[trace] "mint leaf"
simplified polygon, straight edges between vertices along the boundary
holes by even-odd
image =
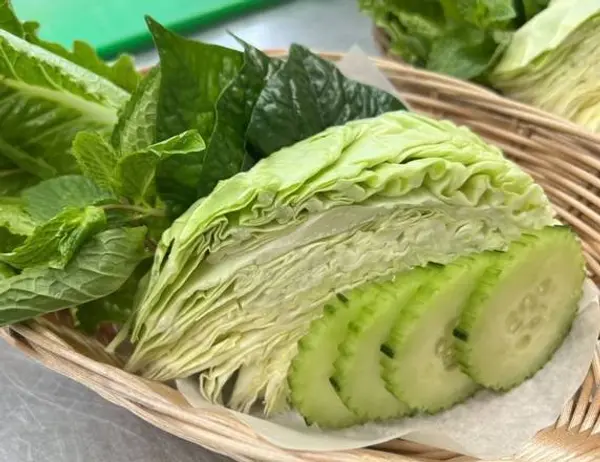
[[[23,201],[18,198],[0,197],[0,228],[5,228],[12,234],[23,236],[28,236],[32,234],[36,226],[36,224],[32,217],[26,212]]]
[[[140,262],[148,256],[143,249],[146,229],[142,227],[113,229],[98,234],[91,238],[64,269],[31,269],[11,278],[0,281],[0,326],[23,321],[66,308],[78,306],[105,297],[118,290],[127,280]]]
[[[76,316],[78,327],[85,332],[91,335],[96,333],[101,326],[105,323],[116,324],[120,326],[126,323],[130,317],[137,302],[139,297],[147,286],[149,273],[151,265],[151,260],[145,260],[138,266],[126,282],[121,286],[119,290],[102,299],[96,300],[78,307],[76,311]]]
[[[126,153],[132,153],[143,149],[156,142],[156,116],[158,100],[158,96],[160,88],[160,67],[155,67],[148,74],[141,83],[129,101],[125,106],[120,116],[112,135],[112,143],[116,150]]]
[[[32,21],[21,23],[17,17],[9,0],[0,0],[0,28],[16,36],[50,51],[109,80],[129,92],[133,92],[137,86],[140,76],[131,57],[123,55],[111,66],[102,60],[91,46],[85,42],[75,41],[73,47],[73,51],[69,51],[60,44],[48,42],[40,39],[38,35],[39,23]]]
[[[159,162],[173,156],[184,156],[197,154],[205,149],[205,143],[196,130],[190,130],[161,142],[153,144],[139,151],[126,155],[119,161],[116,171],[116,177],[122,195],[139,203],[147,205],[153,205],[156,192],[155,177]],[[176,189],[178,185],[174,180],[168,187]]]
[[[96,207],[89,207],[82,209],[69,207],[52,219],[35,229],[32,235],[27,238],[24,244],[8,253],[0,254],[0,260],[16,268],[22,269],[40,266],[49,266],[55,268],[63,268],[71,259],[75,253],[88,238],[103,229],[106,225],[106,218],[103,210]]]
[[[82,172],[99,186],[111,191],[115,190],[115,185],[114,172],[116,168],[119,156],[112,146],[105,137],[98,133],[90,132],[80,132],[75,137],[72,148],[73,153]]]
[[[289,57],[281,69],[270,78],[259,97],[252,114],[247,136],[250,143],[264,157],[282,148],[318,133],[331,126],[340,125],[352,120],[376,116],[385,112],[406,109],[402,102],[390,94],[378,89],[347,78],[330,62],[312,53],[304,47],[294,44],[290,49]]]
[[[101,188],[89,178],[78,175],[67,175],[44,181],[26,190],[22,194],[28,211],[32,217],[41,222],[49,220],[68,207],[84,208],[88,206],[105,204],[117,201],[117,197],[110,192]]]
[[[0,197],[0,252],[7,252],[11,251],[16,247],[22,244],[26,237],[32,233],[35,227],[35,223],[29,214],[25,211],[23,202],[19,198]]]
[[[242,53],[221,46],[202,43],[186,39],[169,31],[151,18],[147,16],[147,22],[160,57],[161,81],[157,115],[157,140],[164,140],[190,129],[196,129],[205,141],[210,138],[215,121],[215,105],[222,91],[238,73],[243,63]]]

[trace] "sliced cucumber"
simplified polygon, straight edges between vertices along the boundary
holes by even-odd
[[[389,389],[397,398],[416,410],[425,412],[434,413],[449,407],[472,395],[479,388],[469,377],[460,370],[454,359],[452,333],[462,310],[470,295],[489,262],[489,256],[480,255],[471,258],[464,257],[440,270],[431,266],[431,275],[427,283],[420,288],[412,300],[402,309],[385,344],[386,355],[382,358],[383,377]]]
[[[532,376],[548,362],[569,331],[575,317],[585,275],[584,260],[580,245],[575,235],[567,227],[549,227],[534,234],[525,236],[511,245],[507,252],[494,254],[494,264],[489,267],[462,314],[454,332],[456,356],[464,372],[481,385],[496,390],[509,390]]]
[[[340,294],[337,299],[325,305],[324,312],[321,317],[312,322],[309,332],[299,342],[297,355],[292,362],[288,376],[292,404],[309,424],[316,424],[323,428],[339,428],[351,426],[361,422],[358,416],[348,409],[338,395],[330,379],[334,371],[334,362],[338,355],[338,347],[346,334],[349,321],[357,311],[361,310],[363,303],[371,303],[362,297],[360,290],[356,289],[352,293],[352,303],[344,296]]]
[[[349,409],[365,420],[378,420],[403,416],[410,412],[410,408],[389,392],[386,387],[381,375],[381,346],[388,337],[391,328],[399,314],[401,309],[431,274],[431,270],[415,269],[398,275],[393,282],[387,282],[373,285],[372,289],[378,293],[375,303],[365,306],[350,323],[347,336],[339,347],[340,355],[335,363],[335,373],[333,377],[338,387],[338,394]]]

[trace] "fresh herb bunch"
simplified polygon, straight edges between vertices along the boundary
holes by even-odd
[[[0,275],[0,326],[65,309],[76,314],[78,326],[93,333],[102,322],[124,323],[131,311],[163,231],[194,202],[212,192],[219,182],[251,167],[257,160],[333,125],[404,108],[403,103],[389,93],[345,78],[336,67],[299,45],[291,45],[288,60],[271,58],[239,39],[242,51],[184,39],[148,17],[148,24],[160,56],[160,65],[143,76],[126,55],[110,65],[102,61],[88,44],[76,41],[72,51],[38,37],[38,23],[19,21],[8,0],[0,2]]]

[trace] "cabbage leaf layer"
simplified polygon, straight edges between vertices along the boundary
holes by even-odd
[[[151,379],[166,380],[199,374],[202,393],[212,402],[222,402],[225,385],[235,382],[226,404],[246,412],[255,404],[264,404],[267,414],[287,409],[287,372],[298,342],[331,296],[365,283],[432,262],[445,264],[464,254],[504,248],[525,230],[537,229],[555,223],[551,207],[541,188],[523,171],[471,131],[448,122],[399,111],[334,127],[264,158],[251,169],[220,183],[210,195],[196,203],[167,230],[159,244],[148,286],[132,320],[131,335],[136,348],[126,367]]]
[[[597,51],[600,46],[600,0],[590,0],[578,2],[567,0],[559,0],[551,3],[549,7],[516,32],[502,59],[490,75],[493,86],[512,98],[563,117],[586,127],[595,132],[600,132],[600,84],[597,77],[600,72],[600,62]]]

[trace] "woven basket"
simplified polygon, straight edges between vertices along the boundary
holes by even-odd
[[[507,156],[515,160],[544,187],[561,218],[578,232],[584,243],[589,270],[596,283],[600,283],[600,199],[596,193],[600,188],[600,138],[583,130],[572,124],[539,111],[505,99],[474,85],[401,65],[388,60],[373,60],[398,89],[402,97],[416,110],[437,117],[447,118],[469,126],[489,140],[504,149]],[[440,461],[467,462],[475,459],[420,445],[397,440],[368,449],[322,453],[287,451],[274,446],[258,437],[245,425],[235,420],[225,411],[192,409],[178,392],[164,384],[149,381],[122,371],[117,360],[105,353],[99,341],[85,337],[61,322],[61,316],[52,316],[30,323],[11,326],[0,331],[11,344],[50,368],[85,385],[110,401],[126,408],[143,419],[168,432],[239,461],[314,462],[390,461],[395,462]],[[579,392],[565,408],[554,426],[543,431],[513,460],[532,462],[600,461],[600,351],[597,351],[590,371]],[[337,60],[341,55],[324,54],[328,59]],[[281,57],[283,52],[270,52]]]

